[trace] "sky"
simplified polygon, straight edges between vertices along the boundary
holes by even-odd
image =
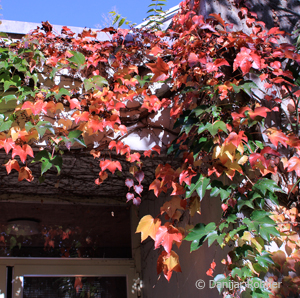
[[[115,8],[122,17],[126,17],[128,20],[138,24],[142,22],[147,15],[146,12],[149,10],[148,5],[155,3],[150,0],[89,0],[85,1],[73,0],[52,0],[48,1],[34,0],[1,0],[0,4],[2,7],[0,19],[41,23],[43,21],[48,21],[52,24],[61,25],[82,27],[95,28],[104,27],[105,19],[104,21],[103,15],[109,15],[109,12]],[[168,9],[179,4],[181,0],[167,0],[166,5],[163,9]]]

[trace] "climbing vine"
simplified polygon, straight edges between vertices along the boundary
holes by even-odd
[[[136,205],[141,203],[144,184],[143,160],[156,155],[169,154],[182,162],[176,169],[169,163],[160,163],[155,172],[155,177],[148,189],[158,197],[161,193],[170,193],[170,199],[163,204],[158,215],[147,215],[142,218],[137,228],[143,242],[149,235],[154,241],[154,247],[161,250],[156,269],[169,280],[173,272],[181,272],[179,257],[172,248],[185,240],[191,242],[191,251],[197,250],[207,241],[209,247],[216,244],[222,248],[230,246],[231,250],[223,261],[224,272],[215,276],[215,281],[223,285],[241,282],[252,284],[256,282],[274,281],[282,283],[280,287],[265,286],[248,288],[218,287],[225,297],[240,297],[243,292],[253,297],[284,297],[299,292],[299,268],[298,203],[300,168],[299,109],[300,96],[299,69],[300,56],[294,46],[280,41],[285,33],[276,27],[267,30],[263,22],[256,21],[256,16],[245,8],[240,9],[239,17],[245,20],[247,31],[235,31],[218,14],[211,14],[207,20],[197,13],[200,1],[182,2],[180,12],[174,17],[172,27],[165,32],[156,28],[122,29],[107,28],[99,31],[108,37],[103,41],[97,39],[97,32],[85,30],[77,36],[65,26],[60,34],[56,34],[48,21],[19,41],[2,40],[0,50],[0,81],[2,85],[1,104],[9,105],[13,109],[0,115],[0,148],[6,152],[9,160],[4,164],[8,175],[18,171],[18,181],[38,179],[43,184],[48,172],[53,166],[59,174],[63,166],[63,156],[67,151],[86,150],[99,162],[99,176],[95,178],[95,184],[99,186],[113,175],[124,171],[121,161],[102,155],[103,150],[110,150],[130,163],[129,176],[125,181],[128,191],[125,200]],[[167,111],[175,123],[174,130],[179,134],[166,146],[159,144],[144,152],[134,152],[124,140],[134,128],[134,124],[127,121],[128,116],[137,113],[137,108],[131,108],[130,102],[137,104],[140,117],[143,113],[149,115]],[[182,227],[180,220],[183,214],[193,217],[200,209],[201,200],[220,199],[221,217],[219,222],[199,223],[192,227]],[[41,163],[40,177],[33,177],[30,163]],[[207,269],[207,274],[214,277],[216,263],[212,260],[211,267]],[[62,86],[61,80],[65,75],[71,84]],[[168,91],[160,95],[156,92],[163,87]],[[277,244],[277,250],[270,250],[271,244]]]

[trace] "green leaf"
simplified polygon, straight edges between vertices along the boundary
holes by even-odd
[[[52,167],[52,163],[48,160],[44,160],[43,162],[42,160],[41,171],[41,175],[42,175]]]
[[[253,201],[251,201],[248,199],[243,200],[240,196],[240,198],[238,198],[237,203],[237,208],[239,212],[242,208],[242,207],[246,206],[252,209],[254,209],[255,208],[252,202]]]
[[[33,158],[32,163],[40,161],[43,159],[50,160],[51,156],[51,154],[46,150],[41,150],[43,151],[39,151],[39,152],[35,154],[34,160]]]
[[[150,75],[146,75],[142,77],[141,77],[138,75],[135,76],[135,77],[138,81],[141,87],[143,88],[145,84],[150,82],[151,81],[151,77]]]
[[[226,200],[230,196],[231,192],[232,191],[230,186],[224,186],[222,182],[217,180],[214,180],[211,184],[212,189],[210,195],[215,197],[220,196],[222,201]]]
[[[98,75],[86,80],[85,78],[84,83],[84,87],[87,91],[93,88],[99,90],[105,85],[109,85],[108,84],[107,80],[103,77],[99,75]]]
[[[194,114],[198,117],[202,115],[203,113],[207,113],[208,109],[209,111],[209,106],[205,105],[201,105],[199,106],[198,106],[194,109],[193,109],[192,113],[196,113]]]
[[[242,278],[243,274],[242,276],[242,272],[241,268],[235,267],[231,272],[231,274],[233,278],[237,275],[241,278]]]
[[[210,247],[213,243],[219,236],[217,231],[212,231],[212,232],[208,234],[206,238],[208,242],[208,247]]]
[[[185,238],[185,240],[190,241],[192,241],[190,251],[193,251],[199,248],[204,242],[209,234],[212,233],[211,236],[212,237],[210,241],[212,241],[210,244],[214,241],[215,241],[217,237],[215,237],[214,233],[216,229],[216,226],[214,222],[212,222],[206,225],[202,223],[197,224],[190,232]]]
[[[0,132],[9,130],[11,128],[11,124],[14,122],[12,120],[8,120],[8,121],[0,123]]]
[[[258,86],[252,81],[247,81],[243,84],[238,86],[234,84],[231,84],[233,88],[235,93],[239,93],[242,90],[250,96],[252,95],[252,89],[258,89]]]
[[[76,130],[69,132],[68,137],[70,139],[78,138],[82,133],[83,132],[79,130]]]
[[[268,268],[271,264],[275,264],[274,263],[271,257],[270,253],[269,253],[265,251],[264,250],[261,254],[261,255],[256,256],[256,260],[261,267]]]
[[[255,191],[260,192],[264,195],[266,195],[266,193],[268,190],[273,193],[277,191],[279,192],[283,192],[283,191],[276,183],[276,182],[270,179],[264,178],[263,178],[259,180],[258,181],[253,187],[252,190]]]
[[[201,123],[199,126],[198,130],[198,134],[200,134],[206,130],[209,130],[207,129],[211,128],[212,124],[210,123],[206,123],[205,125]]]
[[[195,225],[195,226],[189,233],[185,238],[185,240],[189,241],[198,240],[204,236],[208,235],[207,234],[205,230],[206,225],[202,223],[199,223]]]
[[[75,64],[80,68],[85,64],[86,60],[85,61],[85,57],[82,53],[74,51],[70,51],[71,54],[73,54],[73,56],[67,59],[71,62]]]
[[[0,97],[5,100],[6,103],[12,100],[16,100],[17,99],[15,94],[10,94]]]
[[[54,95],[57,101],[59,99],[64,95],[71,96],[71,94],[67,89],[63,88],[61,88],[58,93],[55,93]]]
[[[121,16],[119,13],[114,19],[112,24],[115,25]],[[116,13],[117,12],[112,12],[112,15],[115,15]]]
[[[127,18],[122,18],[119,23],[118,26],[119,27],[121,27],[122,26],[126,19]]]
[[[209,189],[210,178],[205,177],[201,174],[198,174],[198,175],[192,178],[192,182],[190,186],[187,185],[186,187],[190,189],[186,192],[186,198],[187,198],[191,197],[194,192],[195,191],[196,191],[200,198],[200,202],[202,200],[204,196],[207,189]]]
[[[56,156],[51,160],[53,161],[51,161],[53,165],[54,165],[57,169],[59,175],[62,167],[63,161],[61,156]]]
[[[40,121],[35,125],[34,126],[31,122],[27,122],[25,125],[25,128],[27,132],[31,129],[34,128],[36,129],[40,137],[43,137],[46,131],[48,130],[52,133],[55,134],[55,130],[52,124],[48,121]]]
[[[219,130],[220,129],[225,132],[227,133],[228,131],[226,125],[223,121],[215,121],[209,128],[208,126],[208,130],[211,134],[213,136],[217,134]]]
[[[260,223],[273,224],[274,226],[275,222],[269,217],[270,213],[269,212],[262,210],[257,210],[253,211],[250,217],[252,220]]]
[[[259,234],[264,240],[269,241],[270,241],[270,235],[277,236],[277,237],[281,235],[274,225],[268,224],[260,224],[259,227]]]

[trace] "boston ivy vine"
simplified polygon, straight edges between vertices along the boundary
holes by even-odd
[[[60,35],[55,34],[48,21],[16,43],[3,38],[0,50],[0,80],[2,84],[1,103],[6,103],[13,110],[0,115],[0,146],[10,158],[5,166],[8,175],[17,170],[19,180],[33,181],[30,161],[41,165],[40,183],[47,177],[47,171],[53,167],[60,173],[63,166],[63,151],[85,148],[99,161],[99,176],[94,181],[99,187],[112,174],[123,171],[122,164],[117,160],[101,156],[102,150],[112,150],[132,164],[129,171],[131,176],[125,183],[129,190],[125,198],[139,206],[144,188],[143,159],[162,152],[158,145],[143,153],[133,151],[122,140],[132,129],[125,121],[129,102],[138,102],[142,110],[148,113],[156,113],[167,109],[176,122],[174,128],[179,130],[178,137],[167,146],[167,153],[183,161],[178,169],[167,163],[160,164],[155,172],[155,178],[148,188],[158,197],[162,192],[171,193],[170,200],[164,203],[158,215],[145,215],[137,227],[143,242],[149,235],[154,241],[154,248],[162,248],[157,267],[169,281],[173,272],[181,272],[179,257],[172,249],[174,244],[180,245],[183,240],[191,241],[191,251],[196,250],[206,242],[209,246],[216,244],[222,248],[230,246],[231,250],[223,261],[224,272],[215,276],[215,281],[225,284],[241,282],[251,284],[273,280],[282,282],[280,287],[218,288],[227,297],[239,297],[247,294],[253,297],[284,297],[299,292],[299,249],[297,196],[300,172],[299,105],[300,93],[299,68],[300,56],[293,45],[279,42],[284,33],[277,27],[267,30],[263,22],[256,22],[255,15],[242,7],[239,16],[245,20],[250,32],[234,31],[218,14],[211,14],[207,20],[196,13],[199,9],[199,1],[193,1],[193,5],[188,0],[182,2],[180,12],[174,17],[172,27],[165,32],[144,28],[139,30],[106,28],[101,31],[107,34],[107,41],[98,41],[96,32],[85,30],[77,36],[65,26]],[[192,216],[200,211],[200,202],[210,196],[219,198],[222,215],[219,222],[200,223],[186,230],[178,225],[183,212]],[[68,87],[61,87],[56,79],[66,75],[75,83]],[[169,88],[167,95],[159,98],[154,91],[163,84]],[[268,248],[271,242],[285,245],[284,250],[272,251]],[[212,259],[211,268],[207,268],[207,274],[213,277],[216,264]],[[99,142],[104,135],[110,139],[109,144]],[[297,274],[289,275],[290,270]]]

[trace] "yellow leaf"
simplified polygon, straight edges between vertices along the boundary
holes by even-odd
[[[141,233],[141,242],[143,242],[149,235],[154,241],[156,236],[157,231],[161,224],[161,220],[157,218],[155,219],[150,215],[146,215],[141,219],[137,228],[136,233]]]
[[[167,255],[164,259],[163,264],[167,266],[168,270],[169,271],[174,270],[172,271],[181,272],[181,270],[179,262],[179,257],[175,252],[171,250],[170,254]]]

